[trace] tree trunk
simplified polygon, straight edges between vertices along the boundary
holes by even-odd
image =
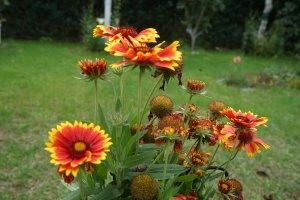
[[[257,36],[258,38],[262,38],[266,30],[267,25],[269,20],[269,15],[271,11],[273,6],[272,4],[272,0],[265,0],[265,5],[261,21],[258,31]]]
[[[105,0],[104,7],[105,7],[104,14],[104,25],[106,26],[110,26],[111,24],[111,12],[112,4],[112,0]]]

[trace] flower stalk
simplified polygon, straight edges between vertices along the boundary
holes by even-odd
[[[136,150],[136,154],[138,153],[139,145],[139,135],[141,124],[141,95],[142,83],[143,69],[140,67],[138,82],[138,86],[137,103],[137,113],[138,111],[137,116],[137,133]]]
[[[98,104],[98,99],[97,98],[98,94],[97,79],[94,80],[95,92],[95,97],[94,102],[95,100],[94,116],[94,123],[97,124],[97,118]]]

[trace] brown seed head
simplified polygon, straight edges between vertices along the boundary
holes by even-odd
[[[173,109],[173,103],[171,99],[167,96],[163,96],[157,96],[152,99],[150,103],[150,106],[151,112],[159,118],[161,118],[172,113]]]
[[[145,174],[141,174],[133,178],[131,184],[130,189],[133,199],[138,200],[153,200],[157,194],[158,192],[158,186],[154,179],[149,175]]]
[[[215,100],[216,101],[212,101],[208,106],[208,108],[212,113],[216,114],[220,114],[220,112],[229,107],[225,104],[225,103],[221,101]]]

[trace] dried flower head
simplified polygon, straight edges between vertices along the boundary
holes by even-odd
[[[209,152],[205,153],[202,151],[197,151],[196,149],[192,149],[191,152],[191,160],[194,165],[198,166],[202,166],[207,164],[207,159],[212,155]]]
[[[187,87],[188,91],[192,94],[199,94],[205,87],[205,83],[201,81],[195,80],[188,80],[187,83]]]
[[[213,102],[209,103],[208,108],[213,114],[220,115],[221,111],[222,111],[228,107],[225,103],[221,101],[215,100],[216,101],[211,101]]]
[[[203,171],[199,168],[198,167],[195,171],[195,174],[200,177],[202,177],[203,173]]]
[[[229,194],[227,193],[231,192],[232,188],[232,186],[231,182],[227,179],[220,179],[218,183],[218,187],[219,191],[223,194]]]
[[[228,180],[232,186],[233,189],[235,194],[237,194],[242,193],[243,189],[243,186],[242,185],[238,180],[234,179],[230,179]]]
[[[213,122],[210,118],[208,118],[200,119],[195,117],[190,119],[189,124],[190,132],[195,132],[208,131],[212,130]]]
[[[184,123],[181,118],[177,115],[168,115],[164,117],[159,121],[158,128],[158,129],[162,130],[167,127],[169,127],[175,129],[175,131],[179,131],[184,125]]]
[[[154,179],[149,175],[147,174],[141,174],[133,178],[131,184],[130,189],[133,199],[140,200],[153,200],[157,194],[158,192],[158,186]]]
[[[97,57],[95,61],[89,60],[82,60],[78,62],[79,65],[81,69],[81,74],[87,79],[91,80],[98,79],[98,78],[103,79],[104,77],[105,76],[107,63],[105,59],[99,59]]]
[[[173,109],[173,103],[171,99],[167,96],[163,96],[157,96],[152,99],[150,103],[150,108],[151,112],[159,118],[161,118],[172,113]]]

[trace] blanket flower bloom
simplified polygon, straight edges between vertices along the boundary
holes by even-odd
[[[92,80],[99,78],[104,78],[105,72],[106,74],[106,69],[107,63],[105,59],[101,59],[95,58],[97,59],[93,62],[92,60],[82,60],[78,62],[79,65],[81,69],[81,74],[86,78]]]
[[[245,127],[265,126],[267,125],[265,123],[269,120],[265,117],[257,118],[257,115],[255,115],[251,112],[248,112],[244,113],[239,110],[238,112],[234,111],[232,108],[228,108],[224,110],[221,113],[225,116],[233,123],[238,126]]]
[[[222,142],[226,145],[225,146],[231,149],[235,147],[239,150],[243,150],[245,148],[246,152],[249,157],[254,157],[255,152],[256,153],[260,153],[260,147],[264,148],[265,149],[269,149],[269,146],[260,139],[256,137],[257,129],[255,128],[242,128],[244,129],[237,128],[227,123],[221,131],[222,138]]]
[[[106,154],[109,150],[110,145],[112,145],[108,136],[103,129],[102,131],[99,126],[95,126],[93,123],[89,124],[75,121],[73,125],[69,121],[59,124],[56,129],[54,127],[49,133],[49,138],[50,142],[47,142],[45,150],[49,151],[51,155],[51,160],[50,162],[56,165],[59,165],[58,170],[59,175],[63,177],[66,183],[71,183],[78,173],[79,169],[81,165],[85,164],[86,171],[90,172],[93,171],[91,164],[100,164],[102,160],[105,160],[107,155]]]
[[[201,81],[195,80],[188,80],[187,83],[187,87],[188,91],[192,94],[197,94],[201,92],[205,87],[205,83]]]
[[[101,36],[105,38],[109,39],[109,42],[118,40],[123,39],[131,40],[130,39],[130,37],[140,42],[145,43],[156,43],[156,38],[160,37],[157,32],[154,28],[149,28],[145,29],[138,33],[137,32],[134,28],[128,27],[112,27],[100,25],[97,25],[95,29],[93,31],[93,36],[96,37]]]
[[[163,43],[158,44],[152,48],[148,47],[145,43],[142,43],[135,39],[130,36],[131,42],[127,40],[123,39],[120,41],[114,41],[107,43],[107,47],[104,49],[112,55],[117,56],[121,56],[125,58],[125,60],[115,63],[110,66],[113,68],[117,68],[122,66],[139,64],[137,65],[145,66],[149,65],[158,68],[166,68],[175,71],[179,66],[178,62],[182,59],[181,58],[182,53],[176,49],[178,48],[179,44],[178,40],[172,43],[172,44],[165,48],[160,47]]]

